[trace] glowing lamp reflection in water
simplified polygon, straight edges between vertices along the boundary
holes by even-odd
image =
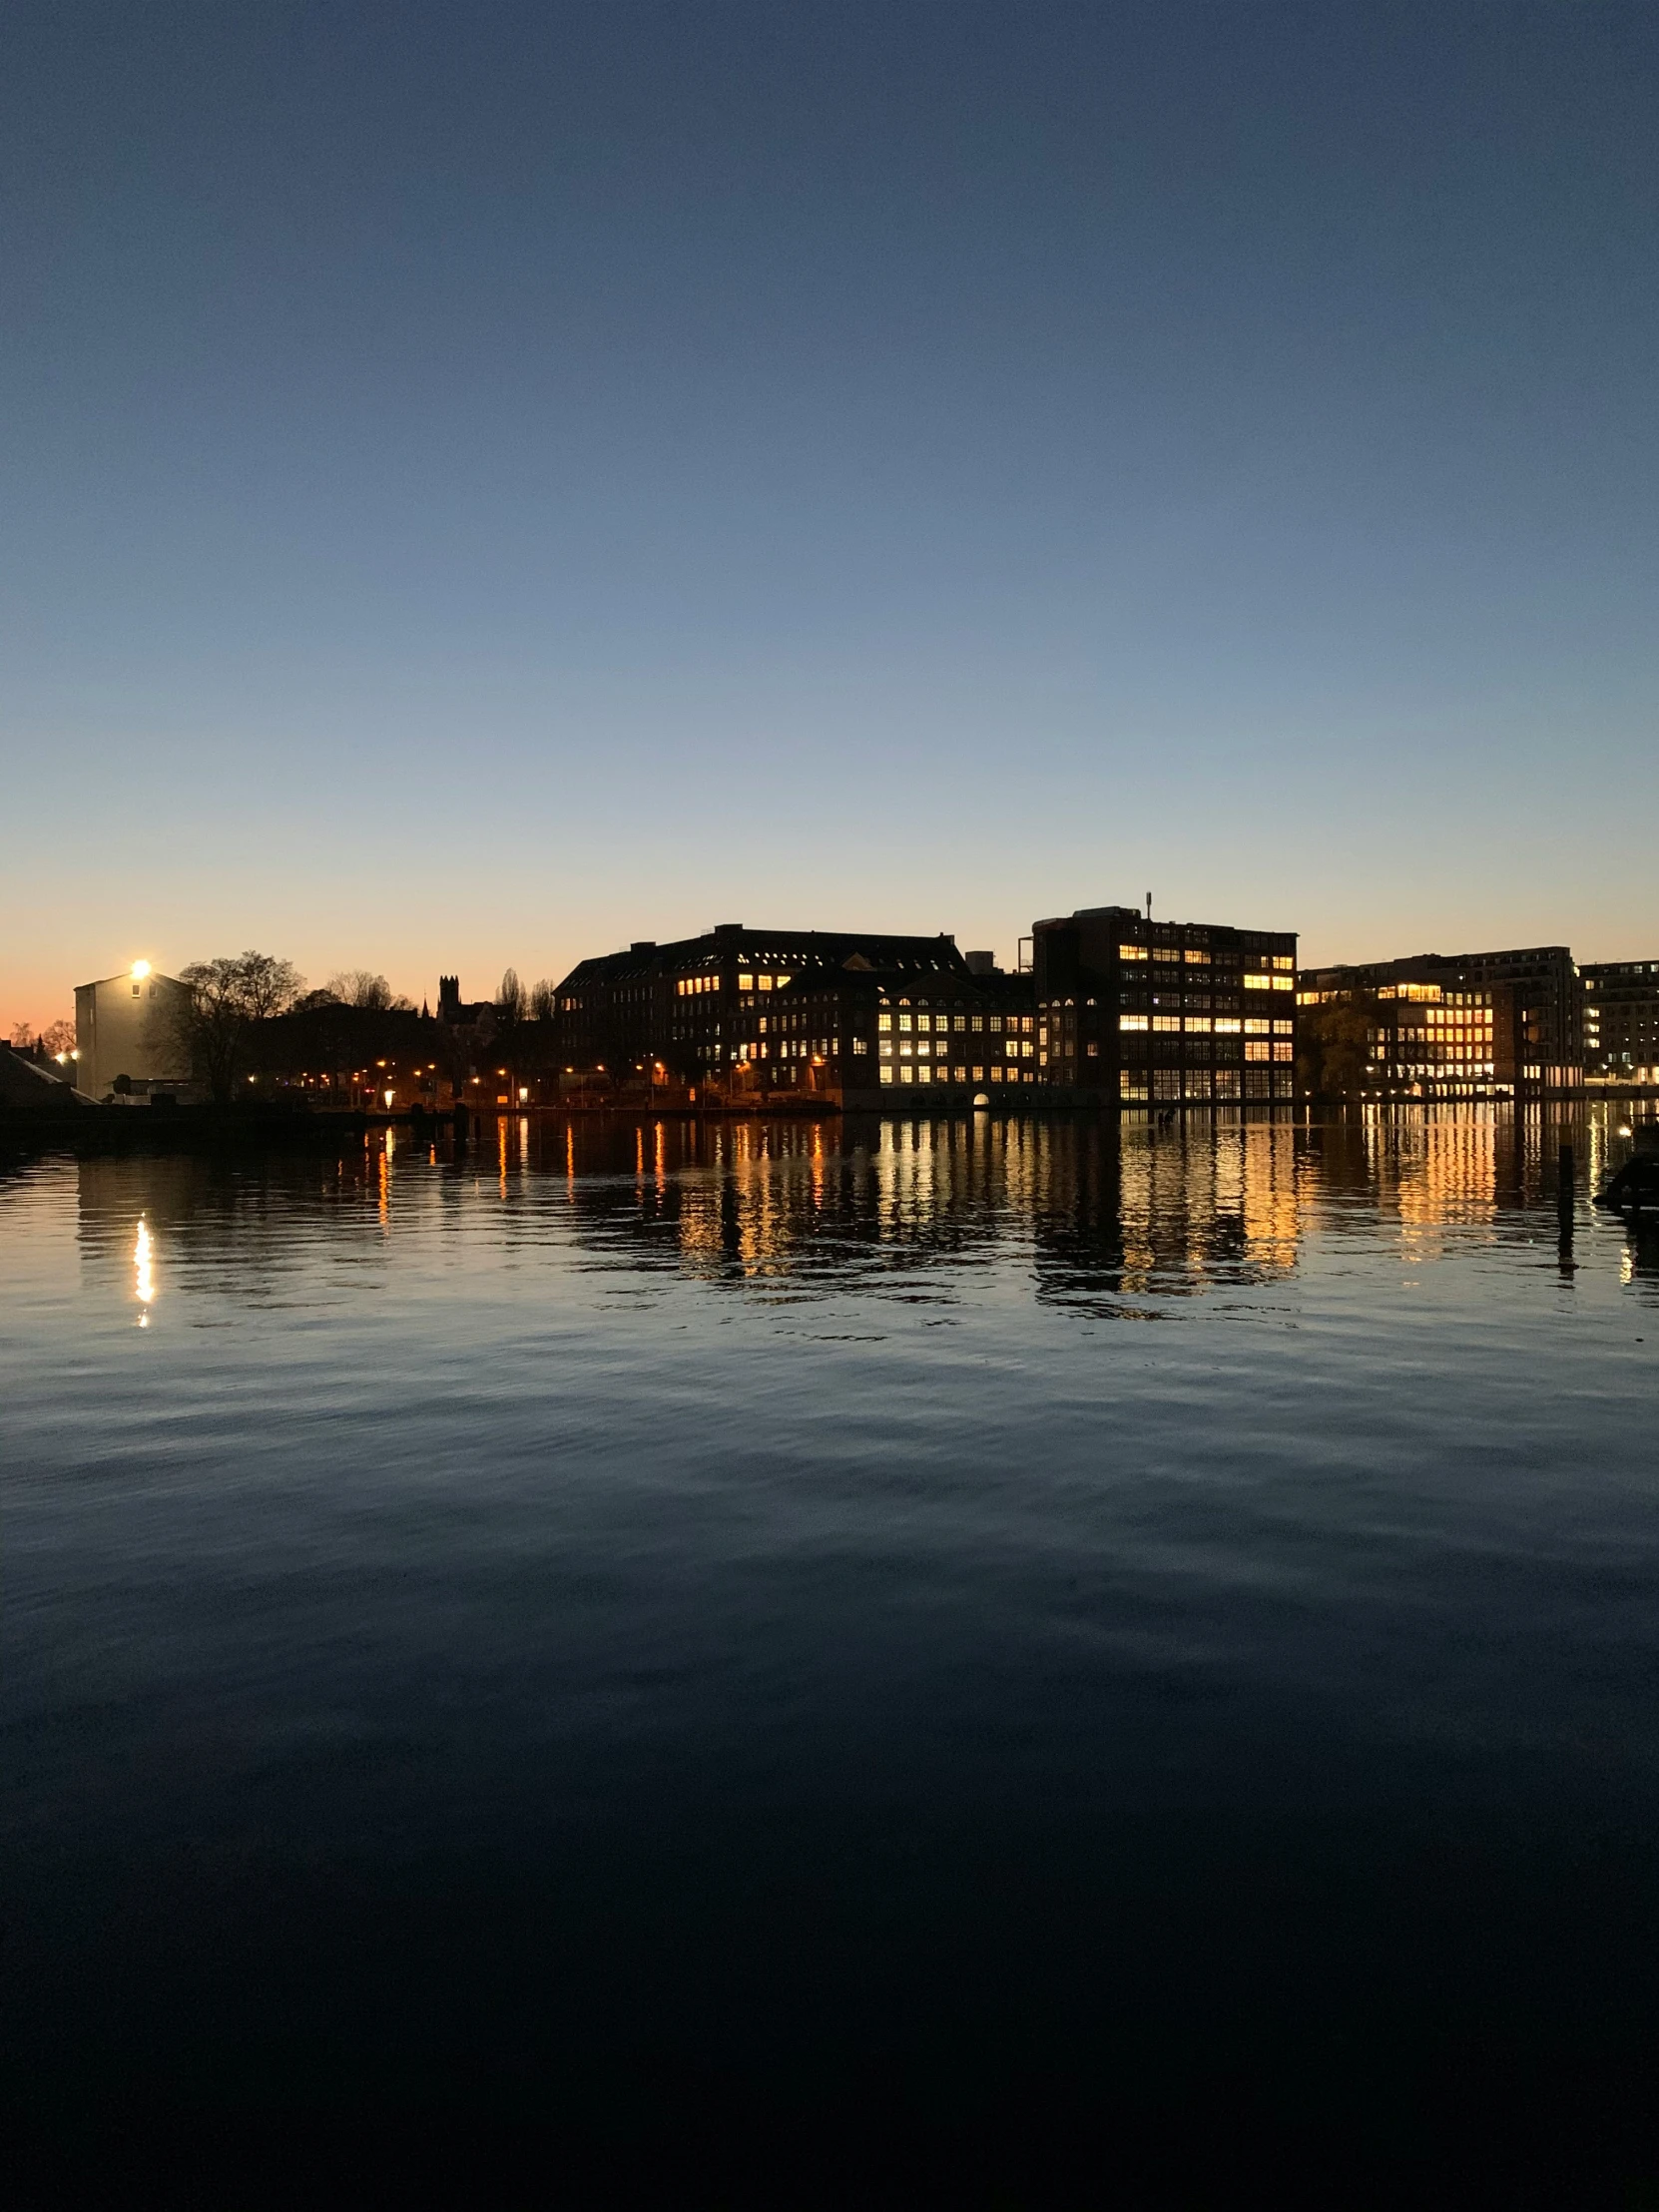
[[[147,1327],[150,1316],[149,1309],[157,1297],[153,1260],[153,1241],[146,1221],[141,1217],[137,1227],[134,1257],[136,1295],[143,1309],[139,1318],[139,1328]]]

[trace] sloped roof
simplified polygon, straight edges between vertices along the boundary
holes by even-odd
[[[51,1073],[32,1060],[8,1047],[0,1047],[0,1107],[70,1112],[91,1102],[73,1089],[69,1082]]]

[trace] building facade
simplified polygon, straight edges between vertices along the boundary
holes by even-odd
[[[1105,906],[1036,922],[1033,931],[1037,1078],[1051,1087],[1126,1106],[1288,1101],[1294,1097],[1296,1033],[1296,933],[1152,920],[1134,907]]]
[[[1367,1003],[1371,1014],[1370,1057],[1377,1095],[1439,1100],[1517,1098],[1581,1089],[1584,1074],[1583,987],[1568,948],[1556,946],[1453,955],[1423,954],[1388,961],[1306,970],[1298,977],[1298,1002],[1306,1009],[1341,1000]]]
[[[1659,960],[1589,963],[1580,970],[1584,994],[1584,1053],[1586,1074],[1602,1080],[1646,1084],[1659,1083]]]
[[[1403,960],[1306,971],[1299,976],[1298,1000],[1305,1013],[1323,1005],[1346,1002],[1365,1006],[1368,1019],[1368,1091],[1377,1095],[1442,1100],[1484,1100],[1513,1094],[1498,1082],[1493,994],[1489,987],[1425,961]]]
[[[1037,1078],[1034,1009],[1030,979],[1002,975],[979,956],[963,956],[951,936],[917,937],[871,932],[764,930],[733,923],[672,943],[637,940],[626,951],[583,961],[558,985],[553,999],[560,1055],[573,1080],[592,1074],[614,1081],[656,1081],[756,1095],[819,1093],[854,1103],[924,1086],[967,1089]]]
[[[117,1096],[145,1100],[161,1092],[173,1095],[190,1080],[191,1070],[174,1032],[172,1015],[186,996],[186,987],[176,979],[154,972],[147,961],[139,961],[124,973],[75,987],[76,1086],[95,1101]]]

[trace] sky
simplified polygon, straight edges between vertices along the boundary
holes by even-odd
[[[685,936],[718,922],[950,932],[1011,962],[1034,917],[1152,896],[1158,915],[1298,930],[1309,961],[1565,941],[1583,958],[1659,956],[1655,806],[1659,544],[1659,11],[1648,5],[1346,5],[618,0],[579,6],[11,4],[0,105],[0,1024],[60,1017],[79,979],[261,947],[317,981],[362,966],[433,1002],[440,970],[483,996],[510,962],[528,983],[636,938]]]

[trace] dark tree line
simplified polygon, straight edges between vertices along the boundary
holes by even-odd
[[[1298,1009],[1297,1082],[1302,1095],[1328,1100],[1344,1100],[1359,1097],[1365,1089],[1377,1085],[1370,1058],[1372,1033],[1381,1018],[1377,1001],[1369,995]]]

